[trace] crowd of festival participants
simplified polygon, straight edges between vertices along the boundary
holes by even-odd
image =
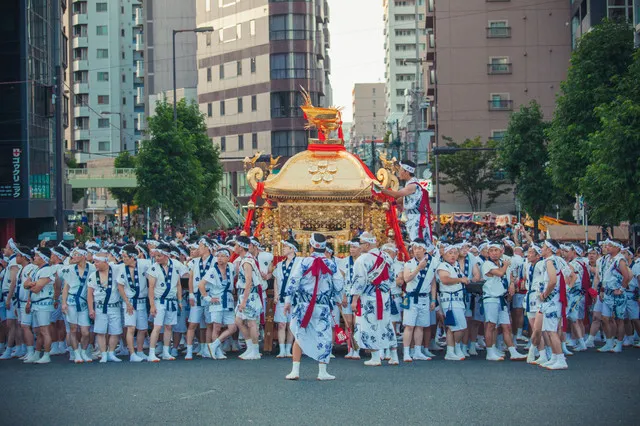
[[[590,247],[580,243],[560,244],[550,238],[537,245],[521,225],[515,225],[511,237],[494,240],[437,242],[408,215],[410,261],[400,262],[397,244],[377,241],[374,235],[365,231],[349,242],[349,257],[335,258],[331,239],[315,232],[310,239],[309,256],[300,256],[301,248],[293,235],[280,242],[283,257],[278,259],[254,237],[235,236],[223,241],[207,236],[186,238],[182,229],[175,238],[116,245],[100,245],[95,242],[50,244],[34,248],[9,240],[0,261],[1,300],[0,361],[18,357],[28,364],[48,364],[53,356],[63,356],[77,364],[96,362],[156,362],[199,357],[221,361],[234,351],[244,360],[260,360],[268,289],[273,288],[278,358],[293,358],[291,373],[285,378],[298,379],[302,353],[319,362],[318,380],[334,380],[326,369],[335,352],[355,361],[366,355],[365,366],[429,361],[438,357],[454,362],[477,356],[493,362],[509,359],[553,370],[568,369],[567,357],[599,345],[598,352],[621,352],[624,347],[637,347],[640,329],[638,282],[640,274],[640,249],[636,254],[616,240],[606,240]],[[409,164],[399,176],[408,182],[402,191],[384,191],[403,200],[408,212],[422,194],[416,187]]]

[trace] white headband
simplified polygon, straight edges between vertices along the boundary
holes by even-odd
[[[51,258],[47,256],[38,250],[36,250],[36,254],[42,258],[46,263],[49,263],[50,259]]]
[[[14,241],[13,238],[9,238],[8,243],[9,247],[14,251],[19,251],[17,246]]]
[[[535,252],[539,255],[541,254],[541,248],[535,244],[531,246],[532,250],[533,248]]]
[[[428,248],[427,245],[421,242],[417,242],[415,241],[411,243],[412,248],[413,247],[419,247],[424,249],[425,250],[429,249]]]
[[[400,167],[409,173],[413,174],[414,172],[415,174],[415,167],[412,167],[408,165],[401,162],[400,163]]]
[[[390,243],[386,243],[388,244],[383,245],[382,249],[391,251],[395,253],[399,252],[398,251],[397,247],[394,244]]]
[[[229,257],[230,255],[230,251],[226,248],[221,248],[217,250],[217,255],[221,255],[221,254],[225,255]]]
[[[171,253],[164,250],[155,249],[155,251],[159,253],[168,257],[171,257],[172,254]]]
[[[377,240],[376,240],[375,236],[372,235],[368,237],[363,234],[359,237],[361,243],[364,242],[364,243],[375,244]]]
[[[606,243],[615,247],[619,248],[621,251],[624,247],[621,243],[611,240],[607,240],[607,242]]]
[[[59,243],[57,247],[58,247],[64,251],[67,256],[70,254],[70,250],[65,246],[61,243]]]
[[[335,253],[334,252],[334,250],[327,246],[325,249],[326,251],[327,252],[331,254]]]
[[[287,246],[290,247],[296,251],[299,249],[292,243],[286,240],[281,240],[281,242],[282,244]]]
[[[74,255],[83,256],[87,256],[88,252],[86,250],[79,248],[74,248],[71,253],[71,256],[76,256]]]
[[[579,256],[582,256],[584,253],[583,249],[580,247],[576,245],[573,245],[572,248]]]
[[[486,245],[488,246],[486,247],[491,248],[495,248],[502,249],[502,246],[500,244],[496,243],[490,243]]]
[[[572,247],[568,245],[562,244],[561,243],[560,248],[563,250],[567,251],[571,250]]]
[[[552,253],[557,253],[557,248],[551,244],[548,240],[545,240],[544,243],[547,247],[551,249]]]
[[[31,256],[27,253],[22,252],[17,246],[16,249],[14,251],[18,254],[28,259],[28,260],[32,260]]]
[[[310,239],[309,242],[312,248],[313,247],[315,249],[319,249],[321,250],[326,248],[326,241],[322,242],[319,242],[315,240],[315,234],[316,233],[312,234]]]
[[[235,243],[237,245],[246,250],[248,250],[249,246],[249,244],[244,243],[240,241],[236,240]]]
[[[509,246],[513,248],[515,247],[515,243],[512,241],[508,239],[503,239],[504,243]]]
[[[444,252],[445,254],[452,250],[455,250],[459,248],[457,244],[453,245],[449,245],[444,247]]]
[[[346,245],[348,245],[358,248],[360,247],[360,243],[357,241],[348,241],[347,240]]]

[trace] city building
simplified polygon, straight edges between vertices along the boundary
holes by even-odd
[[[389,123],[401,120],[406,110],[406,97],[411,90],[420,89],[416,85],[416,76],[420,74],[420,68],[417,64],[420,58],[424,57],[426,46],[426,36],[424,30],[425,9],[424,0],[383,0],[384,15],[385,81],[386,91],[385,95],[386,111],[386,118]],[[418,10],[416,14],[416,1]]]
[[[145,50],[144,55],[146,68],[145,73],[145,117],[154,115],[156,101],[163,100],[173,103],[173,31],[196,29],[196,1],[154,0],[145,2],[143,12],[144,18]],[[196,53],[198,37],[204,37],[191,32],[177,33],[175,37],[176,85],[177,97],[178,101],[186,96],[188,102],[197,101],[197,85],[198,79]],[[137,122],[144,128],[146,124],[141,116]]]
[[[72,1],[68,24],[71,49],[70,85],[65,92],[70,98],[70,120],[73,130],[67,143],[68,150],[74,153],[81,168],[86,166],[87,161],[113,157],[122,151],[136,152],[142,138],[141,123],[145,106],[144,80],[145,72],[143,21],[142,3],[138,0],[119,1]]]
[[[385,83],[356,83],[352,91],[352,106],[353,114],[352,125],[350,131],[350,139],[356,144],[365,139],[383,139],[387,130],[385,115],[386,111],[385,106]]]
[[[316,133],[305,130],[305,121],[300,107],[302,103],[301,86],[308,91],[315,106],[327,106],[331,98],[329,81],[330,63],[327,50],[330,46],[328,23],[330,14],[328,2],[321,0],[285,2],[272,0],[205,0],[197,2],[196,27],[213,27],[215,32],[198,35],[198,101],[206,119],[209,137],[220,149],[225,171],[222,186],[244,201],[252,192],[245,178],[242,160],[257,151],[276,156],[288,157],[306,149],[308,138]]]
[[[634,25],[636,32],[635,45],[640,47],[640,0],[584,0],[571,2],[571,32],[572,48],[575,48],[578,39],[584,34],[593,26],[598,24],[602,19],[607,18],[615,20],[626,20]]]
[[[434,143],[443,144],[445,136],[459,142],[479,136],[484,140],[502,138],[506,129],[511,112],[535,99],[542,107],[546,119],[551,119],[555,104],[555,98],[566,75],[571,49],[570,2],[566,0],[535,2],[524,0],[474,0],[456,1],[432,0],[426,2],[425,30],[428,35],[427,52],[424,61],[424,82],[429,108],[427,114],[429,129],[434,132]],[[470,207],[466,198],[458,193],[451,193],[449,188],[441,188],[441,213],[468,211]],[[516,210],[513,193],[498,199],[489,209],[497,214]]]
[[[63,112],[56,110],[56,85],[67,71],[68,61],[67,51],[64,47],[67,42],[62,21],[68,6],[67,1],[47,2],[28,2],[17,0],[8,0],[3,2],[0,32],[3,41],[0,45],[0,54],[3,59],[0,69],[0,145],[0,243],[4,247],[8,238],[20,236],[20,241],[34,243],[41,232],[55,231],[56,201],[56,178],[58,173],[65,173],[62,158],[56,156],[55,148],[57,136],[63,139],[63,131],[56,133],[68,124],[68,106],[62,100]],[[56,116],[63,122],[56,122]]]

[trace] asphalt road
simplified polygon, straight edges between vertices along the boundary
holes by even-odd
[[[364,367],[361,361],[332,360],[328,371],[338,377],[334,382],[316,382],[317,365],[309,359],[303,359],[300,382],[284,381],[291,362],[268,356],[258,361],[243,361],[233,358],[222,361],[203,360],[132,364],[128,362],[84,365],[73,365],[61,356],[50,365],[25,365],[16,360],[0,361],[0,425],[72,425],[135,424],[228,425],[243,424],[272,425],[389,425],[402,424],[545,425],[638,424],[640,412],[640,349],[629,349],[620,354],[600,354],[592,351],[569,358],[569,370],[552,372],[520,362],[491,363],[477,358],[461,362],[446,362],[439,356],[436,360],[389,367]]]

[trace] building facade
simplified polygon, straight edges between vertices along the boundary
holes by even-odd
[[[308,138],[314,134],[304,129],[305,121],[299,106],[303,103],[299,88],[304,87],[309,92],[314,105],[326,106],[331,97],[329,84],[330,64],[327,50],[331,44],[327,25],[330,13],[328,3],[323,0],[292,1],[288,2],[273,0],[207,0],[197,2],[196,23],[198,27],[214,27],[214,33],[198,34],[198,100],[201,110],[205,114],[210,138],[220,149],[225,171],[222,185],[238,197],[248,197],[251,192],[244,175],[242,160],[257,151],[275,156],[288,157],[306,149]]]
[[[55,155],[56,131],[56,112],[62,121],[65,115],[56,110],[55,86],[62,78],[68,64],[62,20],[68,6],[66,1],[28,2],[17,0],[8,0],[3,3],[3,12],[0,18],[0,32],[3,41],[0,45],[0,53],[3,59],[0,69],[0,114],[2,118],[0,122],[0,243],[3,247],[8,238],[19,236],[22,241],[34,242],[40,232],[55,230],[54,220],[56,204],[56,173],[63,173],[62,160]]]
[[[113,1],[88,1],[81,0],[71,2],[68,22],[70,46],[70,86],[65,88],[70,100],[70,121],[72,130],[66,148],[74,153],[79,164],[84,168],[87,161],[114,157],[122,151],[136,152],[142,137],[142,126],[145,108],[144,76],[145,72],[143,17],[142,4],[139,0]]]
[[[420,73],[419,60],[424,57],[426,46],[426,36],[424,31],[425,7],[425,0],[383,0],[384,15],[385,57],[385,88],[386,117],[388,122],[394,122],[401,119],[406,111],[406,97],[412,89],[417,89],[420,85],[416,85],[416,75]],[[416,1],[418,11],[416,20]]]
[[[353,113],[352,124],[350,130],[350,138],[349,148],[354,152],[358,152],[360,144],[365,140],[382,140],[387,130],[385,116],[386,112],[385,103],[385,83],[356,83],[352,91],[352,109]]]
[[[593,26],[598,24],[602,19],[607,18],[615,20],[624,20],[630,22],[634,26],[636,34],[635,39],[635,45],[640,48],[640,0],[584,0],[580,1],[571,2],[571,30],[572,48],[576,47],[577,40]]]
[[[428,112],[430,128],[441,145],[445,136],[459,142],[478,136],[483,140],[502,138],[507,127],[510,113],[534,99],[541,105],[546,119],[551,119],[555,104],[555,98],[566,75],[571,51],[570,2],[565,0],[534,2],[523,0],[501,1],[477,0],[427,0],[425,28],[428,38],[424,72],[427,99],[430,105]],[[449,188],[441,188],[441,213],[468,211],[469,205],[465,197],[450,193]],[[499,198],[489,209],[497,213],[515,211],[514,195]]]

